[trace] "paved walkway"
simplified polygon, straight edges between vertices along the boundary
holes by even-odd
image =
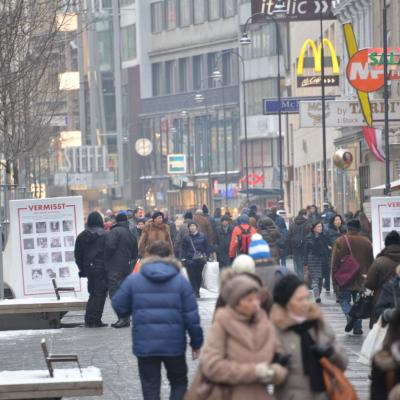
[[[105,385],[103,397],[92,397],[93,399],[114,400],[138,400],[142,398],[136,362],[131,352],[131,329],[116,330],[111,328],[89,329],[82,327],[64,329],[52,331],[19,331],[0,332],[0,350],[1,370],[32,369],[46,369],[40,347],[40,339],[46,338],[51,350],[55,352],[78,354],[83,366],[93,365],[101,368]],[[347,353],[350,359],[350,363],[347,374],[359,393],[361,400],[368,400],[368,368],[356,362],[357,356],[367,329],[367,321],[364,321],[364,337],[359,337],[344,333],[344,318],[339,307],[333,297],[324,294],[321,306],[324,314],[335,330],[338,340]],[[202,324],[206,331],[210,325],[215,303],[215,295],[204,293],[204,297],[199,302]],[[67,322],[83,321],[83,313],[76,313],[63,318]],[[115,319],[108,303],[104,321],[111,324]],[[163,379],[162,399],[167,399],[168,388],[167,379]],[[188,354],[190,377],[192,377],[198,363],[191,361]]]

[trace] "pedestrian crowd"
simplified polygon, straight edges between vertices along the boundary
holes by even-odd
[[[260,213],[255,205],[243,209],[236,220],[219,209],[211,216],[207,206],[178,215],[172,221],[167,210],[156,210],[151,214],[140,208],[113,213],[110,209],[103,215],[95,210],[88,215],[86,227],[76,240],[75,257],[80,277],[87,277],[89,297],[85,317],[85,326],[89,328],[106,327],[101,318],[108,293],[117,317],[114,328],[130,327],[132,321],[133,352],[137,359],[144,400],[160,399],[161,365],[165,367],[171,388],[170,400],[272,399],[293,400],[357,399],[356,393],[344,375],[348,360],[346,354],[337,342],[333,330],[321,311],[322,290],[335,298],[346,319],[345,331],[363,336],[362,320],[369,317],[371,332],[385,332],[381,343],[370,356],[371,400],[400,399],[400,266],[400,234],[395,230],[386,235],[384,248],[374,259],[371,239],[371,225],[363,211],[340,216],[330,204],[324,204],[322,213],[313,205],[301,210],[290,223],[284,219],[280,210],[273,208]],[[220,288],[212,324],[204,339],[197,304],[204,276],[218,262]],[[192,358],[199,361],[197,372],[189,386],[186,359],[186,334],[190,339]],[[289,272],[286,261],[289,256],[293,257],[294,272]]]

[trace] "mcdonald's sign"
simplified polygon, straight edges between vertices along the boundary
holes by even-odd
[[[298,60],[297,71],[298,78],[297,79],[297,84],[299,88],[321,86],[321,76],[310,75],[304,76],[304,68],[313,68],[314,72],[320,74],[322,70],[322,45],[320,44],[317,46],[313,40],[307,39],[304,43],[301,49]],[[339,61],[334,47],[332,43],[329,39],[325,38],[323,40],[323,45],[329,49],[330,56],[325,63],[325,67],[332,68],[332,74],[326,74],[324,84],[327,86],[339,86],[339,76],[340,70]],[[306,57],[306,53],[310,47],[314,58]]]

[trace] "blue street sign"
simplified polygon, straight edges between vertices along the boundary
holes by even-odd
[[[281,99],[281,114],[298,114],[299,112],[300,101],[316,101],[321,100],[320,96],[306,96],[302,97],[287,97]],[[275,115],[279,113],[279,100],[275,98],[269,99],[263,99],[263,115]],[[334,100],[336,96],[326,96],[325,99],[328,100]]]

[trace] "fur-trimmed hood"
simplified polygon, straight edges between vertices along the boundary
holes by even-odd
[[[144,275],[148,279],[152,281],[159,282],[163,282],[168,280],[172,278],[181,272],[182,267],[180,262],[173,258],[149,257],[141,261],[141,266],[140,273]]]
[[[285,331],[299,323],[290,317],[288,312],[285,308],[278,304],[274,304],[271,310],[270,317],[272,321],[281,331]],[[306,321],[311,321],[316,320],[322,325],[324,321],[322,313],[318,305],[312,303],[310,306],[307,317],[306,316]]]

